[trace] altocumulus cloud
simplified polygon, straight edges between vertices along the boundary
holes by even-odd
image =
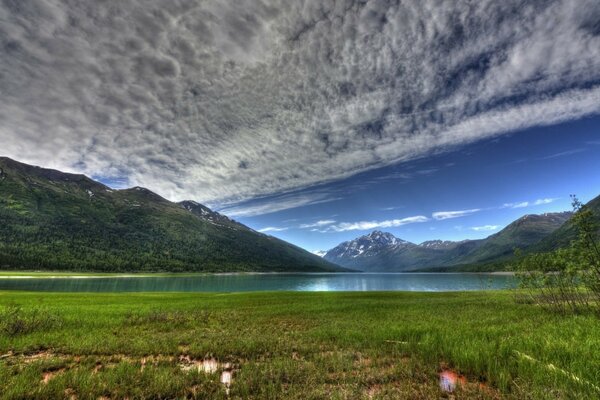
[[[24,161],[95,176],[126,177],[129,184],[146,186],[171,199],[191,198],[219,206],[314,185],[537,124],[551,124],[600,112],[600,4],[597,0],[440,2],[432,0],[406,2],[386,1],[258,0],[243,2],[228,0],[133,1],[3,0],[0,4],[0,122],[1,153]]]

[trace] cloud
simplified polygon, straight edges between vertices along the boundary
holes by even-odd
[[[529,206],[531,204],[527,201],[523,201],[525,202],[510,203],[506,203],[501,207],[504,208],[514,208],[512,209],[520,208],[524,208]]]
[[[312,251],[312,253],[320,257],[326,256],[324,255],[328,252],[327,251],[319,250],[316,250]]]
[[[448,211],[434,212],[432,215],[433,218],[437,220],[443,220],[462,217],[470,215],[478,212],[482,210],[480,209],[470,209],[468,210],[452,211]]]
[[[269,212],[271,205],[248,207],[248,201],[332,181],[364,171],[418,158],[535,125],[548,125],[600,113],[600,38],[596,22],[600,17],[600,3],[595,0],[536,2],[509,0],[456,1],[440,6],[438,1],[400,2],[348,0],[344,2],[261,0],[240,3],[232,0],[79,2],[76,7],[68,1],[24,0],[0,2],[0,93],[0,140],[3,154],[26,162],[101,177],[124,177],[129,184],[145,186],[172,200],[190,199],[232,207],[235,216]],[[273,201],[275,208],[314,204],[306,199]]]
[[[557,198],[542,198],[544,199],[539,199],[534,202],[533,205],[540,205],[549,204],[559,199]]]
[[[559,199],[557,198],[541,198],[543,199],[538,199],[534,201],[527,201],[510,203],[506,203],[501,207],[499,208],[513,208],[511,209],[523,208],[540,205],[547,204],[549,204]]]
[[[257,231],[263,233],[268,232],[279,232],[288,230],[288,228],[286,227],[266,227],[261,229],[260,229]]]
[[[586,149],[574,149],[566,151],[560,152],[553,154],[540,158],[540,160],[546,160],[564,157],[580,153],[586,151]]]
[[[478,232],[481,231],[492,231],[496,230],[501,226],[495,225],[483,225],[485,226],[481,226],[471,227],[470,229]]]
[[[429,218],[422,216],[413,216],[400,219],[387,220],[381,221],[371,221],[349,222],[345,222],[334,225],[328,227],[326,231],[341,232],[359,230],[370,230],[375,229],[397,227],[414,223],[420,223],[429,221]]]
[[[298,207],[325,203],[335,201],[341,198],[335,196],[332,192],[326,191],[311,191],[303,193],[289,193],[267,198],[261,198],[253,201],[232,206],[218,207],[219,212],[230,217],[248,217],[261,215],[278,212],[284,210]]]
[[[308,224],[302,224],[298,227],[305,229],[303,228],[312,228],[321,227],[333,224],[337,221],[333,220],[320,220],[316,222]]]

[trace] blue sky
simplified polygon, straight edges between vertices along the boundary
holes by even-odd
[[[600,116],[551,126],[532,128],[495,139],[458,147],[442,154],[430,155],[415,161],[382,168],[297,193],[293,196],[284,198],[284,202],[294,198],[305,198],[317,193],[318,203],[256,216],[238,217],[240,221],[256,229],[311,250],[327,250],[346,240],[352,239],[376,229],[390,232],[403,239],[417,243],[433,239],[456,240],[482,238],[500,230],[509,223],[525,214],[570,210],[570,194],[576,194],[585,202],[600,194]],[[397,227],[386,227],[386,221],[418,217],[427,217],[426,222],[409,222]],[[265,203],[273,209],[278,197],[245,203],[244,209]],[[381,224],[374,228],[365,223],[361,228],[359,222],[373,222]],[[438,214],[436,219],[433,213],[463,211],[455,214]]]

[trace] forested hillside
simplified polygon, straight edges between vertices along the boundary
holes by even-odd
[[[325,271],[339,270],[337,266],[286,242],[254,231],[195,202],[173,203],[146,189],[138,187],[124,190],[114,190],[85,176],[64,173],[23,164],[7,158],[0,158],[0,269],[39,269],[93,271]]]

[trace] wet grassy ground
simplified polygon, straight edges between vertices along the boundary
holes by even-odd
[[[517,304],[510,292],[432,293],[254,293],[232,294],[64,294],[17,292],[0,292],[0,399],[51,398],[239,398],[250,399],[281,398],[291,399],[430,398],[548,398],[598,398],[600,377],[600,320],[592,315],[562,316],[548,313],[527,304]],[[439,374],[445,370],[463,377],[453,394],[440,389]],[[215,358],[218,362],[216,372],[201,372],[202,360]],[[231,374],[229,387],[220,380]]]

